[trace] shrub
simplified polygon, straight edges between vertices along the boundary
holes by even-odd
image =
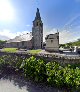
[[[46,74],[46,70],[45,66],[44,61],[39,59],[40,60],[36,60],[36,58],[32,56],[31,58],[27,59],[26,59],[22,62],[21,67],[23,69],[25,76],[28,76],[36,81],[40,81],[40,82],[44,81]]]
[[[80,87],[80,68],[76,67],[78,66],[74,67],[72,65],[68,65],[63,67],[58,64],[59,63],[53,62],[48,62],[47,64],[41,59],[37,59],[34,57],[33,56],[27,59],[26,57],[26,59],[22,57],[19,57],[15,55],[14,57],[9,55],[5,55],[5,56],[0,57],[0,70],[3,70],[3,68],[6,69],[10,67],[16,71],[19,70],[17,71],[23,70],[23,74],[26,75],[24,76],[30,78],[37,82],[46,82],[53,86],[57,85],[55,86],[60,87],[65,87],[75,89],[79,89]]]
[[[59,87],[63,85],[63,70],[61,69],[63,69],[60,65],[55,62],[50,62],[46,64],[46,68],[48,77],[47,80],[50,85],[57,85]]]

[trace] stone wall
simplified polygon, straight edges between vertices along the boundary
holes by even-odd
[[[8,47],[13,48],[21,48],[32,49],[32,40],[27,41],[15,42],[6,43],[5,46],[5,47],[10,48]]]
[[[61,65],[70,64],[76,64],[80,63],[80,57],[76,57],[74,58],[67,56],[61,56],[55,55],[45,54],[41,54],[33,55],[29,53],[21,52],[15,53],[1,52],[0,51],[0,56],[5,55],[10,55],[15,56],[16,55],[20,57],[23,56],[24,58],[28,58],[32,56],[36,57],[38,60],[40,58],[44,60],[46,63],[52,61],[50,62],[55,61],[61,64]]]

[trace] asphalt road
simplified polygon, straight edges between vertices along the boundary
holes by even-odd
[[[43,50],[39,53],[42,54],[50,54],[58,56],[63,56],[63,57],[67,56],[68,57],[75,58],[79,57],[80,59],[80,55],[75,52],[67,51],[62,52],[64,53],[58,53],[60,52],[56,53],[57,52],[51,52],[51,53],[44,50]]]
[[[19,75],[13,74],[3,74],[1,75],[0,73],[0,92],[68,92],[66,91],[62,91],[56,88],[52,87],[46,86],[43,84],[35,83],[31,81],[26,79],[25,81],[24,78],[20,77]]]

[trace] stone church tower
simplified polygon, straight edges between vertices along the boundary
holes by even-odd
[[[42,49],[43,47],[43,25],[40,15],[39,9],[37,8],[36,16],[34,21],[33,22],[32,32],[33,40],[32,41],[34,50],[35,49]]]

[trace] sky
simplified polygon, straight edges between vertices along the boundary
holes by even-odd
[[[15,37],[16,36],[27,33],[32,31],[32,21],[34,20],[36,13],[38,7],[40,11],[40,13],[44,27],[43,29],[44,39],[45,41],[45,36],[48,34],[52,33],[56,33],[58,29],[60,37],[60,43],[64,43],[74,41],[80,38],[80,0],[0,0],[0,39],[11,39]]]

